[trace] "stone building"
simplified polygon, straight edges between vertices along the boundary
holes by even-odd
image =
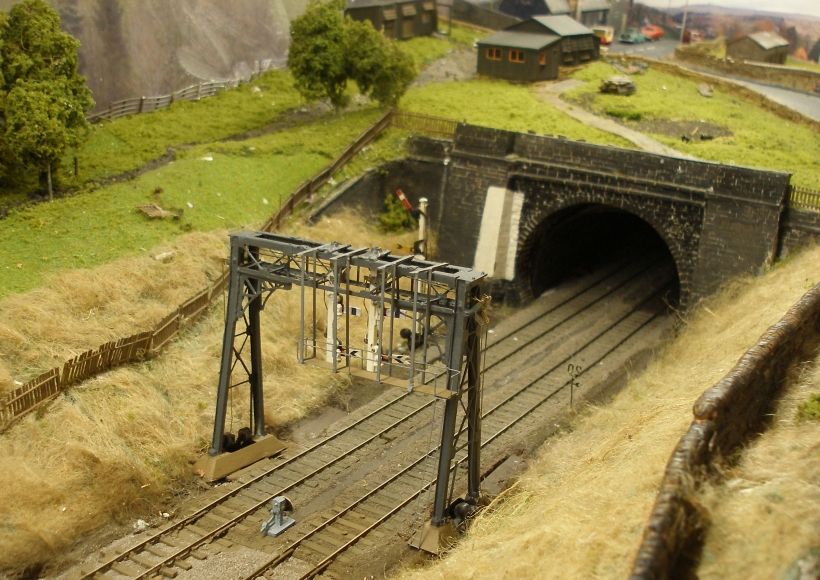
[[[554,79],[558,78],[560,56],[559,51],[561,37],[551,34],[524,32],[515,32],[504,30],[478,41],[478,61],[477,70],[478,74],[515,81],[534,82]]]
[[[358,21],[369,20],[376,30],[381,30],[388,39],[405,39],[413,37],[430,35],[437,30],[437,16],[435,0],[410,0],[406,1],[388,0],[348,0],[345,14]]]
[[[558,49],[560,54],[560,65],[567,66],[573,66],[599,58],[600,45],[592,30],[565,15],[557,16],[537,16],[506,28],[505,31],[514,32],[555,35],[561,38]]]
[[[774,32],[759,32],[727,42],[726,49],[726,56],[737,61],[753,61],[774,64],[785,64],[788,54],[789,42]]]

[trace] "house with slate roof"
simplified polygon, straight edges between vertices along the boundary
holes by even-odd
[[[570,7],[567,0],[502,0],[498,8],[499,11],[521,19],[525,19],[540,15],[566,15],[570,14]]]
[[[747,60],[772,64],[785,64],[788,55],[789,45],[788,41],[774,32],[759,32],[727,42],[726,49],[726,56],[737,61]]]
[[[581,0],[581,15],[579,22],[588,27],[599,26],[606,25],[610,8],[609,0]]]
[[[560,42],[558,46],[560,56],[559,64],[565,66],[573,66],[599,58],[600,44],[595,37],[593,31],[566,15],[556,16],[537,16],[525,21],[507,27],[505,31],[517,33],[528,33],[552,35],[560,37]]]
[[[478,41],[478,59],[477,70],[478,74],[515,81],[534,82],[557,79],[560,59],[559,49],[561,37],[551,34],[524,32],[516,32],[503,30]]]
[[[358,21],[369,20],[376,30],[381,30],[388,39],[405,39],[413,37],[430,35],[437,30],[437,16],[435,0],[347,0],[345,14]]]

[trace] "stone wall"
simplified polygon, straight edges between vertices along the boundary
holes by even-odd
[[[820,92],[820,72],[789,67],[762,63],[739,62],[696,53],[683,49],[677,48],[674,55],[678,60],[724,74],[763,83],[775,85],[810,93]]]
[[[653,510],[646,525],[641,545],[629,580],[662,580],[693,576],[685,564],[698,549],[699,539],[708,526],[709,515],[698,499],[697,490],[706,478],[719,479],[726,467],[716,468],[763,429],[770,420],[774,399],[787,383],[795,378],[798,369],[816,356],[820,338],[820,284],[812,289],[776,324],[770,328],[721,381],[701,395],[693,407],[693,421],[688,432],[680,440],[668,462]]]
[[[780,224],[780,237],[779,256],[784,257],[796,247],[806,245],[813,242],[820,242],[820,212],[809,211],[792,208],[786,208],[782,216]]]
[[[342,191],[317,214],[330,215],[346,205],[374,215],[382,211],[385,197],[401,188],[415,206],[422,195],[429,199],[428,215],[437,239],[437,260],[471,268],[475,263],[489,189],[497,188],[521,199],[520,214],[516,227],[500,234],[499,248],[515,237],[515,278],[495,276],[493,291],[513,304],[530,300],[531,264],[541,236],[561,210],[593,204],[619,209],[640,217],[660,235],[675,260],[681,284],[681,302],[684,307],[715,291],[722,283],[739,274],[756,274],[776,257],[809,240],[820,238],[820,213],[791,209],[785,210],[790,174],[674,158],[548,136],[511,132],[459,124],[453,142],[417,136],[410,140],[408,157],[374,169]]]
[[[485,198],[490,187],[521,188],[526,200],[519,228],[516,275],[510,298],[529,300],[527,280],[533,233],[550,214],[574,204],[599,203],[632,212],[651,224],[666,242],[676,260],[681,281],[682,301],[685,305],[714,291],[721,283],[738,274],[756,272],[772,261],[776,251],[780,211],[786,197],[790,175],[681,159],[551,137],[460,125],[455,137],[443,207],[448,215],[457,215],[459,219],[443,222],[439,230],[439,259],[464,266],[471,266],[477,246]]]

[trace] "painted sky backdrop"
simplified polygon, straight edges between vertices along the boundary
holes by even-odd
[[[820,0],[717,0],[710,2],[690,0],[690,5],[699,5],[708,4],[730,8],[739,8],[784,13],[802,14],[820,17]],[[639,0],[644,4],[655,7],[664,8],[670,6],[670,0]],[[671,0],[671,7],[682,7],[686,0]]]

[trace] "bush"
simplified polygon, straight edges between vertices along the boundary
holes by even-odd
[[[404,207],[400,200],[393,195],[388,195],[385,200],[385,211],[379,215],[379,229],[385,233],[395,233],[409,231],[415,227],[415,222],[412,216]]]
[[[820,394],[816,393],[810,394],[809,401],[799,404],[796,411],[795,419],[798,423],[810,420],[816,420],[820,419]]]

